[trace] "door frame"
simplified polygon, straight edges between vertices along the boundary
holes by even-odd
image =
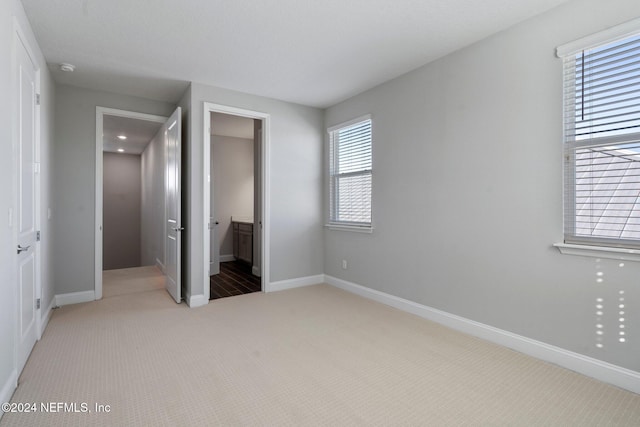
[[[270,286],[270,204],[270,114],[262,112],[208,102],[204,102],[203,152],[203,169],[204,231],[204,256],[203,260],[204,286],[204,296],[208,304],[210,296],[210,279],[209,274],[210,252],[210,222],[211,170],[210,147],[211,134],[210,130],[211,124],[211,113],[220,113],[262,120],[262,141],[260,141],[261,185],[261,215],[262,219],[261,236],[261,292],[270,292]]]
[[[165,123],[168,117],[163,116],[118,109],[96,106],[96,156],[95,179],[95,220],[94,224],[95,230],[95,259],[94,263],[95,273],[94,299],[98,300],[102,298],[102,278],[103,236],[102,232],[103,220],[103,119],[105,115],[123,117],[161,123]]]

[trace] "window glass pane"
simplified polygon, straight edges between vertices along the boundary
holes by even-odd
[[[338,131],[338,173],[347,173],[371,169],[371,124],[368,120],[367,122],[349,127]]]
[[[330,222],[345,223],[357,225],[370,225],[371,221],[372,150],[372,143],[371,120],[367,119],[338,129],[331,132],[330,160]]]
[[[575,66],[571,73],[574,77],[575,96],[574,103],[575,112],[567,130],[569,140],[584,140],[636,133],[640,131],[640,50],[640,35],[579,53],[573,59]]]
[[[577,236],[623,239],[640,239],[640,143],[632,143],[615,146],[583,149],[576,150],[575,183],[575,201],[576,205],[575,232]]]
[[[337,198],[338,210],[336,220],[344,222],[367,223],[371,223],[371,174],[357,175],[341,177],[337,177]]]

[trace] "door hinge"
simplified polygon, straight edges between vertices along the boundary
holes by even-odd
[[[41,305],[41,299],[39,298],[37,299],[36,300],[36,309],[40,309]]]
[[[41,233],[40,231],[36,231],[36,241],[40,241],[41,239]]]
[[[40,94],[36,94],[36,105],[40,105],[41,103],[41,96]]]

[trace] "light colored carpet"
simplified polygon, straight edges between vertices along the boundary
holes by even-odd
[[[92,411],[96,403],[110,405],[111,413],[56,413],[4,414],[0,426],[143,426],[232,425],[297,426],[388,425],[575,426],[640,425],[640,396],[478,339],[326,285],[320,285],[267,294],[257,293],[218,300],[195,310],[174,302],[164,289],[134,292],[120,281],[121,293],[114,292],[100,301],[68,306],[56,310],[42,340],[38,342],[23,372],[13,402],[86,402]],[[154,271],[146,271],[150,281],[162,280]]]
[[[165,285],[165,281],[164,277],[155,266],[146,266],[144,267],[121,269],[103,271],[103,298],[108,298],[133,293],[150,291],[151,290],[164,289]]]

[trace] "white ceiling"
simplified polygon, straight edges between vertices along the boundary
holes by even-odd
[[[124,154],[141,154],[156,134],[162,125],[162,123],[116,116],[103,115],[103,151],[108,152],[117,152],[118,148],[124,149]],[[128,138],[125,140],[121,140],[116,137],[121,134]]]
[[[263,0],[134,0],[21,0],[43,52],[52,69],[60,62],[70,62],[78,67],[74,73],[66,74],[54,69],[54,78],[60,83],[135,95],[175,103],[191,81],[318,107],[327,107],[567,1],[561,0]]]

